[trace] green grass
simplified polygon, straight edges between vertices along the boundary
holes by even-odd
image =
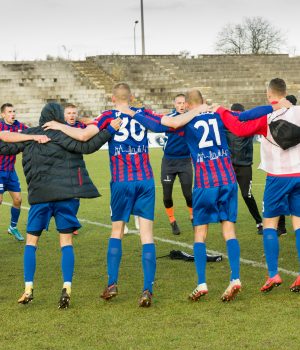
[[[158,259],[154,303],[150,309],[141,309],[136,305],[142,286],[141,251],[138,235],[127,235],[123,242],[123,254],[119,282],[119,296],[111,302],[105,302],[98,297],[106,283],[106,249],[110,232],[109,228],[86,224],[74,240],[76,260],[71,306],[67,311],[56,310],[62,284],[60,268],[60,252],[57,233],[52,222],[49,232],[43,233],[37,253],[37,267],[35,281],[35,299],[29,306],[18,305],[16,301],[23,291],[23,244],[16,241],[5,233],[9,222],[9,207],[2,204],[0,215],[0,277],[0,349],[192,349],[196,348],[211,349],[275,349],[298,348],[300,341],[298,326],[300,296],[289,292],[288,286],[294,280],[293,276],[282,274],[284,284],[267,295],[259,293],[259,288],[264,281],[267,270],[246,265],[241,266],[243,290],[235,302],[225,304],[220,301],[220,295],[227,286],[229,273],[228,261],[207,264],[209,295],[196,304],[188,302],[187,297],[196,284],[195,264],[181,261],[172,261],[167,258]],[[172,236],[162,203],[162,192],[159,179],[160,173],[161,150],[151,150],[151,160],[155,174],[157,187],[156,218],[154,229],[155,236],[192,244],[193,240],[192,228],[188,218],[188,214],[178,181],[175,185],[174,196],[176,215],[182,234],[178,237]],[[109,172],[107,151],[101,151],[86,158],[89,172],[103,195],[100,199],[82,200],[78,217],[110,225],[109,208]],[[241,246],[242,258],[264,263],[261,237],[257,235],[255,225],[242,200],[240,200],[237,231]],[[291,271],[298,271],[295,249],[294,236],[288,219],[288,236],[280,237],[281,245],[280,266]],[[225,252],[225,245],[221,237],[220,225],[211,225],[207,245],[209,249]],[[253,192],[260,208],[264,185],[264,173],[254,170]],[[172,249],[180,249],[173,245],[157,241],[157,256],[165,255]],[[19,229],[25,233],[27,211],[23,209]],[[22,190],[27,191],[19,160],[17,167],[22,183]],[[23,193],[23,205],[28,206],[26,193]],[[258,160],[258,148],[256,144],[255,156]],[[10,202],[9,196],[5,195],[4,201]],[[128,226],[134,229],[132,221]]]

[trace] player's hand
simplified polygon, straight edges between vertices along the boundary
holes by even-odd
[[[122,119],[120,118],[115,118],[117,119],[113,119],[110,124],[115,130],[119,130],[122,123]]]
[[[42,126],[44,129],[45,130],[62,130],[63,124],[56,121],[50,121],[46,123]]]
[[[293,104],[285,98],[282,98],[277,104],[273,105],[273,109],[275,110],[283,108],[289,108],[293,106]]]
[[[135,113],[135,111],[133,111],[128,107],[130,106],[119,105],[114,106],[116,107],[116,110],[120,111],[122,113],[130,116],[133,117]]]
[[[33,135],[33,140],[39,143],[43,144],[48,142],[52,140],[51,139],[45,135]]]

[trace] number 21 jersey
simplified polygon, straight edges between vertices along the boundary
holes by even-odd
[[[194,187],[201,188],[208,188],[221,186],[231,184],[236,182],[236,179],[233,167],[231,161],[230,153],[226,138],[225,127],[219,114],[215,113],[204,113],[198,115],[187,124],[184,128],[184,137],[190,149],[195,173]]]

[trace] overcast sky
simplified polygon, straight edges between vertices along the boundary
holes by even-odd
[[[1,14],[0,27],[1,43],[0,60],[6,60],[45,59],[47,54],[65,57],[69,54],[72,59],[81,59],[88,55],[119,53],[120,54],[134,54],[134,20],[140,20],[140,0],[0,0],[0,10]],[[286,0],[275,7],[279,0],[144,0],[146,54],[175,54],[185,50],[195,54],[203,54],[214,53],[214,44],[217,34],[226,23],[237,23],[247,16],[261,16],[269,20],[273,25],[282,30],[287,40],[285,52],[300,55],[300,0]],[[136,27],[137,52],[141,54],[141,28],[139,23]]]

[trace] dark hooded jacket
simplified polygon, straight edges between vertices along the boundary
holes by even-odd
[[[40,144],[34,141],[18,143],[7,143],[0,141],[0,154],[5,155],[14,155],[23,152],[23,158],[22,163],[28,186],[28,200],[31,205],[33,204],[64,200],[75,198],[90,198],[99,197],[100,195],[90,178],[84,162],[82,154],[87,154],[95,152],[111,138],[112,134],[107,130],[103,130],[87,142],[83,142],[77,141],[67,136],[60,131],[52,130],[45,131],[42,127],[46,122],[54,120],[59,122],[64,123],[64,118],[63,111],[60,105],[56,103],[48,103],[42,110],[38,128],[37,126],[23,131],[23,134],[46,135],[52,140],[45,144]]]

